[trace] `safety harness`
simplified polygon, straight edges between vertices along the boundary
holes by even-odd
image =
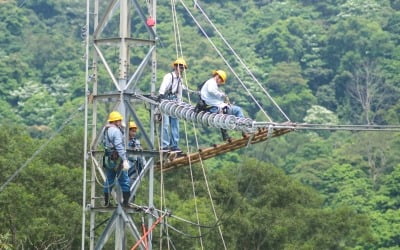
[[[128,171],[128,176],[131,177],[135,177],[139,175],[143,168],[144,163],[143,162],[143,158],[139,156],[135,156],[133,157],[128,157],[128,161],[130,161],[132,166]],[[140,150],[141,148],[140,142],[137,138],[133,138],[129,141],[128,146],[131,148],[135,150]]]
[[[198,86],[198,94],[199,100],[195,107],[194,111],[197,113],[203,111],[208,111],[213,107],[211,106],[206,104],[206,103],[201,97],[201,90],[204,85],[207,81],[207,80]]]
[[[165,96],[164,94],[165,98],[165,99],[172,100],[176,99],[177,97],[176,92],[174,93],[173,94],[172,89],[174,81],[174,77],[172,72],[170,73],[171,75],[171,82],[169,86],[168,91],[166,91]],[[177,92],[179,88],[179,84],[181,84],[181,78],[178,78]]]
[[[107,137],[108,141],[111,145],[113,147],[107,147],[107,144],[105,139],[103,140],[104,152],[105,152],[103,158],[103,167],[108,168],[106,169],[117,170],[122,164],[122,160],[117,151],[115,147],[111,142],[111,140],[109,136],[108,131],[109,128],[107,127],[104,132],[104,138]]]

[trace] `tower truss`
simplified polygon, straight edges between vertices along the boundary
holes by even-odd
[[[145,86],[146,93],[154,93],[156,78],[156,49],[157,39],[155,27],[146,23],[150,16],[154,21],[156,17],[156,0],[139,1],[135,0],[87,0],[86,39],[86,79],[85,88],[86,92],[85,111],[85,152],[83,186],[83,204],[82,249],[100,249],[114,245],[115,249],[121,250],[127,248],[127,238],[132,237],[138,242],[141,237],[140,228],[141,222],[135,221],[133,209],[124,208],[120,205],[121,193],[116,184],[112,194],[116,206],[110,207],[103,207],[103,184],[106,177],[102,168],[102,156],[103,152],[101,143],[108,113],[114,110],[119,111],[124,117],[123,123],[128,124],[130,120],[136,123],[149,152],[140,154],[146,157],[144,170],[138,178],[148,177],[148,206],[153,208],[153,176],[154,158],[157,154],[154,150],[154,105],[149,105],[147,110],[149,114],[146,120],[136,111],[144,107],[143,100],[138,97],[140,83]],[[147,234],[148,240],[144,241],[138,247],[151,249],[151,232]],[[134,195],[140,182],[136,181],[131,188],[131,200]],[[153,224],[153,216],[147,216],[147,222],[149,226]],[[128,127],[125,127],[125,135],[128,136]],[[128,154],[134,155],[139,153],[130,151]],[[89,227],[85,226],[88,220]]]

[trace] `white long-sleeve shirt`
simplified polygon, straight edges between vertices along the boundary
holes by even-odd
[[[171,93],[177,96],[178,100],[181,100],[182,98],[182,79],[174,72],[173,72],[166,74],[163,78],[163,80],[159,89],[159,94],[161,95],[165,95]]]
[[[215,79],[213,78],[208,79],[202,87],[200,92],[202,100],[204,100],[205,101],[207,105],[213,106],[222,107],[226,106],[226,103],[224,103],[225,94],[221,91],[219,90],[218,85]]]

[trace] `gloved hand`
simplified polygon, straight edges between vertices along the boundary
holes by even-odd
[[[226,94],[224,98],[224,103],[229,104],[230,104],[230,101],[228,96]]]
[[[154,118],[156,122],[161,122],[162,120],[162,115],[160,114],[155,114]]]
[[[122,170],[124,171],[128,171],[129,169],[129,164],[128,160],[124,160],[122,164],[123,166]]]
[[[163,94],[161,94],[157,97],[157,101],[160,102],[167,97]]]
[[[157,107],[154,112],[154,118],[156,122],[160,122],[162,119],[162,115],[159,108]]]

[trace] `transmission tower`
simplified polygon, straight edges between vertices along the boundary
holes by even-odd
[[[156,73],[156,44],[157,38],[153,22],[156,18],[156,0],[147,0],[143,1],[133,0],[111,0],[107,1],[93,0],[87,0],[86,37],[86,79],[85,88],[86,92],[85,111],[85,141],[83,185],[82,245],[82,249],[102,249],[106,246],[113,245],[110,241],[114,240],[115,249],[121,250],[127,248],[127,237],[133,236],[137,242],[140,238],[139,227],[140,223],[134,221],[132,215],[136,212],[132,209],[124,208],[119,204],[122,196],[116,182],[113,195],[116,207],[103,207],[103,186],[105,175],[102,168],[102,153],[101,144],[106,118],[109,112],[115,110],[119,111],[124,117],[123,123],[127,124],[131,121],[135,121],[145,143],[149,149],[147,153],[141,151],[141,155],[146,155],[146,163],[140,177],[148,176],[149,184],[148,207],[153,207],[153,173],[154,158],[157,152],[154,147],[154,137],[155,125],[153,117],[155,105],[150,105],[149,112],[149,119],[142,121],[136,111],[143,102],[152,102],[141,95],[137,84],[148,72],[147,89],[150,93],[155,93]],[[131,188],[131,199],[132,199],[141,181],[135,181]],[[152,236],[150,231],[145,241],[147,249],[152,249],[151,240]],[[153,225],[153,216],[147,216],[147,225]],[[145,249],[145,244],[141,243],[138,248]],[[125,135],[128,135],[128,125],[125,129]],[[89,229],[85,224],[89,219]]]

